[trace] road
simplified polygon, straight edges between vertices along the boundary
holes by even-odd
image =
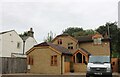
[[[85,77],[85,75],[46,75],[34,74],[30,74],[32,75],[28,74],[23,74],[25,75],[19,74],[5,74],[1,76],[4,77]],[[113,77],[120,77],[120,75],[116,74],[114,74]],[[105,77],[107,77],[106,75]],[[98,76],[97,75],[97,77],[98,77]],[[103,77],[103,76],[102,75],[102,77]]]

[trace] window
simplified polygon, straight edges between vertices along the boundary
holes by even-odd
[[[68,43],[68,49],[73,49],[73,43]]]
[[[53,55],[55,56],[51,56],[51,66],[56,66],[57,64],[57,55]]]
[[[9,35],[12,36],[12,34]]]
[[[20,48],[21,44],[19,41],[17,44],[17,48]]]
[[[85,63],[86,59],[84,55],[83,56],[83,63]]]
[[[28,56],[27,59],[29,65],[33,65],[33,56]]]
[[[99,38],[95,38],[94,40],[94,44],[102,44],[102,41],[101,40],[103,39]]]
[[[65,56],[64,62],[65,61],[66,62],[70,62],[71,61],[71,57],[69,56]]]
[[[58,39],[58,44],[62,44],[62,39]]]
[[[86,56],[78,52],[77,54],[73,56],[73,59],[74,63],[85,63],[86,59]]]
[[[76,62],[78,63],[82,63],[82,54],[81,53],[77,53],[76,56]]]

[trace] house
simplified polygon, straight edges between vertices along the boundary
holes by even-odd
[[[28,60],[28,64],[31,64],[29,70],[30,68],[30,73],[43,73],[47,74],[49,71],[49,74],[59,74],[55,72],[59,71],[58,70],[56,71],[55,67],[51,67],[50,65],[51,61],[52,60],[50,56],[51,56],[51,53],[49,53],[57,50],[56,47],[53,47],[52,50],[50,48],[54,45],[58,47],[58,48],[60,47],[64,47],[64,49],[68,51],[65,52],[72,53],[72,56],[67,57],[68,61],[68,65],[66,67],[65,64],[67,63],[60,65],[61,67],[56,68],[60,70],[62,66],[63,72],[62,70],[62,74],[68,72],[70,72],[70,70],[65,71],[66,69],[72,69],[73,67],[75,73],[76,72],[86,72],[86,67],[85,62],[88,61],[90,55],[103,55],[110,56],[110,47],[109,38],[107,37],[103,37],[101,34],[97,33],[95,35],[87,36],[83,36],[76,38],[73,37],[67,34],[65,34],[59,35],[54,38],[51,43],[46,43],[45,45],[42,43],[37,45],[37,47],[35,46],[27,52],[27,57],[29,58]],[[30,54],[34,60],[30,60]],[[61,52],[65,50],[59,50],[56,52]],[[61,61],[62,58],[58,58],[57,60]],[[72,67],[68,66],[70,65],[74,65]],[[29,63],[29,61],[33,62],[34,63]],[[65,59],[64,61],[66,61],[66,58],[64,55]],[[48,70],[48,69],[52,69],[53,70]],[[42,72],[41,70],[42,68]],[[60,72],[59,73],[60,75]]]
[[[28,49],[33,48],[31,47],[37,43],[35,39],[33,38],[35,37],[27,37],[25,44],[25,45],[23,48],[23,40],[15,30],[11,30],[9,31],[1,32],[0,35],[0,57],[22,57],[23,55],[23,49],[25,47],[25,53]]]
[[[85,61],[88,61],[89,57],[89,55],[97,55],[95,56],[100,55],[98,56],[103,55],[110,56],[110,47],[109,38],[107,37],[103,37],[101,34],[97,33],[95,35],[89,36],[81,36],[77,38],[74,38],[67,34],[58,35],[58,36],[53,39],[52,43],[55,44],[65,47],[65,48],[70,50],[73,55],[72,58],[73,56],[74,67],[74,71],[77,72],[86,72],[86,68]]]
[[[12,53],[22,53],[22,50],[23,46],[22,45],[23,43],[21,38],[15,30],[9,30],[11,31],[7,31],[0,33],[0,38],[1,36],[0,41],[0,46],[1,44],[0,49],[1,49],[0,52],[0,57],[11,57]]]
[[[61,46],[50,43],[44,42],[42,43],[41,43],[37,45],[36,45],[32,48],[26,53],[28,57],[27,56],[28,60],[27,60],[28,62],[29,72],[32,73],[49,74],[62,74],[66,72],[69,72],[70,70],[70,59],[71,61],[70,57],[72,56],[72,53],[67,49]]]
[[[67,34],[58,35],[58,36],[53,39],[52,43],[55,44],[60,45],[68,49],[73,53],[75,53],[77,49],[81,48],[87,51],[93,55],[110,55],[110,49],[109,42],[109,38],[105,37],[107,38],[105,38],[101,35],[97,33],[98,34],[96,34],[92,36],[81,36],[77,38],[74,38]]]

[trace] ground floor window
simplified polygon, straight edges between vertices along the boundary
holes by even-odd
[[[77,53],[76,56],[76,62],[78,63],[82,63],[82,54],[81,53]]]
[[[33,56],[31,55],[27,57],[28,65],[33,65]]]
[[[86,59],[86,56],[85,55],[80,53],[79,51],[78,53],[73,56],[73,62],[76,63],[85,63]]]
[[[53,55],[52,57],[51,55],[51,66],[56,66],[57,64],[57,55]]]
[[[70,62],[71,60],[71,56],[65,56],[65,57],[64,61],[66,62]]]

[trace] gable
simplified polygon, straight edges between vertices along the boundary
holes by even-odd
[[[41,53],[43,49],[45,52],[43,53],[48,54],[48,52],[51,52],[52,54],[52,52],[57,54],[60,55],[62,54],[53,48],[49,46],[45,46],[43,47],[34,47],[30,49],[30,50],[26,52],[26,55],[35,54],[33,53],[37,54]]]
[[[80,53],[86,56],[88,56],[92,54],[90,53],[84,49],[82,48],[80,48],[78,49],[74,52],[73,56],[78,53]]]
[[[59,35],[55,37],[52,41],[52,43],[54,43],[59,39],[67,40],[77,42],[75,43],[79,42],[74,38],[69,35]]]

